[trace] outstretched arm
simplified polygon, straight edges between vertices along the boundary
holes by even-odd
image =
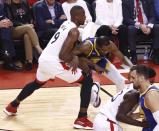
[[[134,66],[133,65],[130,60],[127,60],[129,59],[125,57],[122,53],[112,41],[111,43],[111,51],[115,56],[119,58],[122,63],[130,67]]]

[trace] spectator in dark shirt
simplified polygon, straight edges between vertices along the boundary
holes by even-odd
[[[35,6],[33,8],[34,15],[35,19],[35,23],[38,34],[39,37],[42,38],[49,40],[50,40],[53,35],[64,21],[66,20],[66,17],[62,8],[62,5],[56,1],[54,0],[43,0],[35,4]]]
[[[128,27],[128,41],[131,55],[133,64],[137,64],[136,44],[137,37],[138,35],[141,36],[141,35],[148,36],[152,36],[153,40],[152,47],[154,52],[153,57],[153,59],[152,59],[155,64],[159,65],[159,25],[157,24],[155,24],[155,20],[154,9],[153,0],[123,0],[122,4],[123,12],[123,21]]]
[[[12,59],[15,55],[15,50],[14,45],[12,41],[11,32],[11,28],[13,23],[7,18],[6,18],[3,6],[4,5],[0,4],[0,41],[1,39],[0,46],[0,57],[1,55],[4,61],[4,68],[10,70],[18,71],[22,69],[14,64]]]
[[[154,4],[156,17],[158,24],[159,22],[159,0],[154,0]]]
[[[12,0],[11,4],[6,5],[6,9],[8,17],[10,18],[13,23],[13,27],[12,34],[14,39],[24,39],[25,51],[26,58],[25,67],[26,70],[31,70],[32,68],[33,55],[33,51],[32,48],[34,47],[40,56],[42,50],[40,46],[38,37],[35,31],[34,26],[31,22],[32,20],[30,9],[30,8],[26,1],[22,0]]]
[[[61,3],[61,4],[65,2],[67,0],[55,0],[60,3]]]

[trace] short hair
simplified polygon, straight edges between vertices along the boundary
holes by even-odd
[[[73,17],[77,15],[78,15],[78,11],[80,10],[84,10],[83,7],[76,5],[77,6],[73,6],[70,11],[71,18],[72,17]]]
[[[96,37],[96,43],[99,47],[106,46],[110,45],[110,38],[107,36],[99,36],[101,37]]]
[[[135,69],[137,73],[142,75],[146,78],[144,79],[148,79],[156,76],[156,71],[150,67],[143,65],[135,65],[137,66],[133,66],[130,70],[130,72],[134,71]]]

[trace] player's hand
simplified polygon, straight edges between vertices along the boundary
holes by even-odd
[[[91,69],[87,63],[87,58],[81,57],[79,57],[79,68],[83,70],[82,71],[86,73],[87,74],[89,74],[91,71]]]
[[[139,112],[137,113],[131,113],[129,116],[134,119],[135,119],[135,120],[140,118],[140,113]]]
[[[140,24],[140,28],[143,33],[145,34],[147,31],[147,25],[144,24]]]
[[[142,120],[142,127],[147,128],[149,127],[148,122],[144,120],[143,122]]]
[[[71,62],[70,61],[70,65],[72,68],[72,73],[74,74],[78,71],[76,71],[79,64],[79,61],[78,56],[74,56]]]

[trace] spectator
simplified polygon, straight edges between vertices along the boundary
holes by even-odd
[[[57,0],[57,2],[61,3],[61,4],[67,0]]]
[[[12,3],[7,5],[6,6],[7,13],[8,17],[12,20],[13,24],[13,28],[12,33],[14,39],[24,39],[25,51],[26,56],[25,69],[27,70],[31,70],[32,68],[33,55],[33,51],[32,48],[34,47],[38,53],[40,55],[42,51],[41,46],[40,48],[38,37],[34,29],[33,23],[32,25],[31,22],[32,19],[30,13],[30,9],[28,5],[25,1],[21,0],[12,0]]]
[[[155,11],[157,22],[159,22],[159,0],[154,0]]]
[[[4,4],[4,1],[2,0],[0,0],[0,4]]]
[[[0,4],[0,17],[1,15],[0,22],[0,37],[1,41],[0,46],[1,46],[0,51],[0,56],[1,54],[4,61],[4,68],[10,70],[19,71],[22,69],[14,64],[12,59],[15,55],[15,49],[12,41],[11,32],[12,23],[9,19],[5,17],[4,9],[2,4]]]
[[[11,0],[0,0],[0,4],[4,5],[2,4],[7,3],[9,3],[7,4],[11,3]]]
[[[123,19],[122,12],[122,4],[121,0],[97,0],[95,9],[96,19],[95,23],[101,26],[98,30],[96,34],[98,36],[103,35],[107,35],[112,37],[117,36],[119,40],[119,48],[122,53],[127,56],[128,56],[128,47],[126,34],[126,27],[123,25],[122,24]]]
[[[35,2],[36,4],[36,2],[40,0],[27,0],[28,3],[31,8]]]
[[[159,38],[159,25],[155,24],[154,10],[153,1],[151,0],[143,0],[145,1],[137,0],[123,0],[123,6],[122,4],[123,10],[123,19],[124,24],[128,26],[128,42],[132,59],[133,64],[137,64],[136,44],[137,36],[142,34],[143,35],[147,36],[152,35],[153,41],[152,47],[154,51],[154,54],[153,61],[155,64],[159,64],[159,42],[158,44]]]
[[[50,40],[53,35],[64,21],[66,20],[66,17],[63,11],[62,6],[62,5],[55,0],[43,0],[39,2],[33,7],[33,9],[35,20],[36,27],[38,34],[39,37],[42,38],[49,40]]]

